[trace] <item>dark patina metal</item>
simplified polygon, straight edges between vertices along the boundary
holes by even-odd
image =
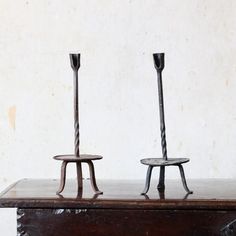
[[[158,184],[157,188],[159,192],[163,192],[165,189],[165,167],[168,166],[178,166],[179,168],[180,173],[183,185],[187,193],[191,194],[193,192],[188,189],[188,188],[185,177],[184,170],[182,164],[190,161],[189,160],[188,158],[168,158],[167,154],[166,133],[165,125],[164,106],[163,90],[162,81],[162,71],[164,68],[164,53],[155,53],[157,54],[153,54],[154,61],[154,65],[157,72],[158,91],[159,99],[159,106],[160,122],[161,140],[162,154],[162,158],[149,158],[143,159],[142,158],[141,163],[145,165],[148,165],[148,169],[147,171],[145,187],[142,193],[143,195],[147,193],[149,189],[150,185],[151,176],[153,168],[157,166],[160,167],[159,183]]]
[[[80,145],[79,122],[79,105],[78,82],[78,71],[80,67],[80,54],[70,54],[70,61],[71,65],[74,75],[74,126],[75,134],[74,145],[75,149],[74,150],[74,154],[64,155],[59,155],[54,157],[55,160],[59,160],[62,161],[61,172],[61,180],[59,188],[56,194],[60,194],[64,189],[66,180],[66,170],[67,164],[72,162],[76,163],[77,175],[78,188],[78,192],[82,197],[83,187],[83,183],[82,168],[81,164],[83,163],[87,163],[89,167],[90,177],[91,184],[95,194],[102,194],[102,193],[98,188],[96,182],[94,167],[93,162],[91,161],[102,159],[102,156],[97,155],[81,154],[80,155],[80,150],[79,145]]]

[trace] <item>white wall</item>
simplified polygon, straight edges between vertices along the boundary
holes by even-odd
[[[235,0],[148,0],[125,0],[121,1],[109,0],[69,0],[65,1],[61,0],[19,0],[15,1],[0,0],[0,191],[14,181],[23,178],[59,178],[59,163],[51,159],[53,155],[73,152],[72,72],[69,63],[68,52],[81,52],[80,86],[81,126],[81,150],[85,153],[103,154],[104,160],[96,162],[96,178],[113,179],[144,179],[146,170],[138,161],[144,157],[161,157],[156,77],[152,59],[152,52],[166,52],[166,66],[163,73],[165,100],[168,149],[170,157],[191,157],[191,162],[185,166],[187,178],[235,178],[236,156],[235,140],[236,136],[236,20],[235,16],[236,4]],[[0,210],[0,217],[5,219],[5,224],[1,219],[0,227],[5,229],[4,236],[15,235],[15,216],[12,210]],[[177,170],[171,168],[167,173],[167,178],[180,178]],[[70,167],[70,177],[74,177],[74,168]]]

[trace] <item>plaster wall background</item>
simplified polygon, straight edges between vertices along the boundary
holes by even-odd
[[[81,52],[81,68],[79,72],[80,92],[81,152],[104,155],[104,160],[95,162],[97,179],[145,179],[146,167],[140,164],[139,160],[144,157],[160,157],[161,153],[156,77],[152,57],[152,52],[166,52],[166,64],[163,74],[168,150],[169,157],[190,157],[191,161],[185,168],[187,178],[236,178],[236,144],[236,19],[235,15],[236,4],[235,0],[147,0],[124,0],[120,1],[110,0],[66,0],[39,0],[0,0],[0,187],[0,191],[13,182],[23,178],[58,178],[60,165],[51,158],[57,154],[69,153],[73,151],[73,94],[72,73],[69,63],[68,52]],[[16,235],[15,209],[0,209],[0,220],[1,233],[6,236]],[[177,170],[170,168],[167,172],[167,178],[180,178]],[[75,177],[75,169],[71,165],[69,177]]]

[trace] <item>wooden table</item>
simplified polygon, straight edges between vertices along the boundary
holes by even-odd
[[[194,194],[186,196],[181,184],[179,181],[167,181],[165,194],[159,195],[152,184],[148,196],[141,196],[140,193],[144,186],[144,181],[98,181],[99,187],[104,191],[103,195],[94,195],[89,184],[87,184],[88,180],[84,180],[85,183],[83,195],[77,195],[75,181],[69,179],[62,195],[55,195],[59,184],[58,180],[38,180],[24,179],[11,186],[0,195],[0,207],[13,207],[17,208],[18,236],[91,236],[152,236],[179,235],[184,236],[195,235],[199,236],[218,235],[236,235],[236,225],[235,221],[236,217],[236,180],[196,180],[188,181],[190,187],[194,192]]]

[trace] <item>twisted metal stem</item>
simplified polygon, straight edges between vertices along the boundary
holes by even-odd
[[[161,139],[162,153],[164,159],[167,160],[167,146],[166,139],[165,126],[161,125]]]
[[[164,101],[163,96],[162,79],[161,70],[157,70],[157,74],[158,88],[159,100],[159,104],[160,122],[161,139],[161,143],[162,149],[163,159],[165,160],[169,159],[167,157],[167,151],[166,134],[165,124],[164,109]]]
[[[79,122],[75,121],[74,126],[75,131],[74,135],[75,137],[74,144],[75,148],[74,152],[75,150],[75,154],[78,158],[80,155],[80,147],[79,149],[80,141],[80,137],[79,126]]]
[[[78,158],[80,154],[79,146],[80,142],[79,122],[79,104],[78,87],[78,71],[74,71],[74,133],[74,140],[75,154]]]
[[[80,152],[79,148],[80,142],[79,123],[79,103],[78,84],[78,72],[80,65],[80,54],[70,54],[71,67],[72,67],[74,74],[74,133],[74,140],[75,156],[78,157],[80,156]]]

